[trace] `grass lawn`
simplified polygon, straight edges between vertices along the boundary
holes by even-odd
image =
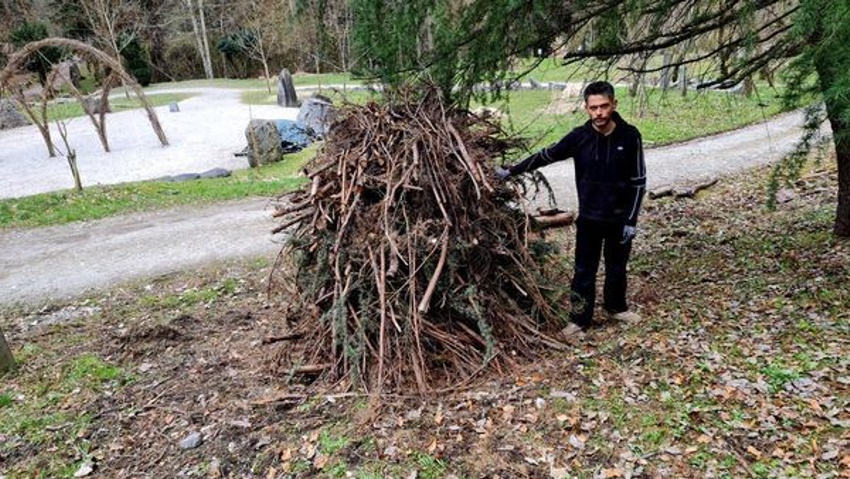
[[[50,104],[47,109],[47,117],[50,122],[84,116],[84,112],[81,105],[77,101],[73,100],[67,102]],[[179,102],[192,97],[196,95],[189,93],[167,93],[157,94],[153,91],[152,94],[146,94],[146,98],[151,106],[155,107],[168,104],[175,101]],[[129,98],[123,96],[111,98],[109,102],[111,110],[115,112],[141,108],[141,103],[135,95],[131,94]]]
[[[221,88],[229,88],[251,90],[263,90],[267,92],[267,83],[265,79],[232,79],[221,78],[217,79],[201,79],[162,83],[150,85],[146,90],[154,91],[160,89],[189,88],[204,88],[208,87]],[[304,73],[292,74],[293,82],[296,87],[305,86],[337,85],[350,84],[361,84],[362,80],[354,79],[350,74],[336,73],[320,74]],[[271,79],[272,94],[276,92],[276,76]]]
[[[282,162],[253,169],[234,171],[230,177],[179,182],[163,182],[151,181],[89,187],[80,192],[70,190],[41,194],[20,198],[0,200],[0,227],[36,227],[103,218],[112,215],[189,204],[203,204],[255,196],[272,197],[295,188],[305,181],[298,170],[315,155],[318,146],[314,145],[298,153],[287,155]]]

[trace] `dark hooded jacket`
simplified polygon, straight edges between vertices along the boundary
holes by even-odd
[[[511,175],[533,170],[558,161],[573,158],[579,205],[579,218],[635,226],[646,186],[646,175],[641,136],[637,128],[628,123],[615,111],[611,117],[616,124],[615,129],[607,136],[595,131],[590,120],[583,125],[574,129],[557,143],[539,151],[518,164],[509,168]]]

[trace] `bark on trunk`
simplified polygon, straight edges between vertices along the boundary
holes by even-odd
[[[0,329],[0,374],[4,374],[14,368],[15,364],[14,358],[12,354],[11,350],[6,340],[2,329]]]
[[[212,79],[213,75],[209,53],[208,43],[206,37],[206,28],[203,19],[203,4],[201,0],[198,3],[198,12],[196,12],[195,0],[184,0],[186,5],[189,10],[197,49],[202,61],[203,66],[205,73],[206,79]]]
[[[836,155],[838,171],[838,198],[836,210],[836,216],[833,231],[836,236],[843,237],[850,237],[850,124],[845,119],[845,115],[850,109],[850,100],[843,95],[835,94],[832,90],[842,81],[847,69],[850,68],[850,55],[841,55],[836,57],[823,55],[819,55],[815,61],[815,66],[818,76],[821,90],[824,94],[824,101],[827,115],[832,131]]]
[[[204,11],[203,0],[198,0],[199,13],[201,33],[204,51],[204,68],[208,79],[213,79],[214,77],[212,67],[210,51]]]
[[[838,167],[838,198],[834,228],[834,235],[841,237],[850,237],[850,141],[848,141],[848,125],[841,121],[830,118],[830,123],[832,127],[836,152],[836,156]]]

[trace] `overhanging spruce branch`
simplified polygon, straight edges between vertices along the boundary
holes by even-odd
[[[607,48],[593,49],[582,51],[570,52],[565,58],[570,63],[589,58],[602,57],[613,57],[639,53],[655,52],[669,48],[691,39],[713,32],[723,27],[733,25],[739,21],[740,10],[734,9],[725,9],[709,16],[693,18],[682,26],[672,25],[664,31],[647,37],[640,38],[614,48]],[[777,0],[772,0],[759,3],[754,9],[763,9],[780,2]],[[792,7],[790,13],[794,13],[798,7]]]
[[[619,70],[639,74],[653,73],[673,67],[682,66],[700,62],[711,58],[718,55],[724,50],[731,48],[743,48],[748,39],[745,35],[720,45],[713,49],[705,53],[679,61],[666,64],[659,67],[650,67],[638,68],[630,66],[619,67]],[[781,27],[774,30],[766,37],[757,39],[756,45],[762,45],[769,42],[782,34],[787,34],[794,26],[790,24],[786,24]],[[762,31],[771,25],[766,25],[758,31]],[[789,11],[788,15],[792,14]]]

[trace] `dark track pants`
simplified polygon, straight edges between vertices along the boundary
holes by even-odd
[[[626,280],[627,264],[632,246],[631,241],[625,244],[621,244],[623,224],[601,222],[579,218],[576,223],[575,269],[571,287],[572,308],[569,319],[579,325],[587,328],[591,323],[595,306],[596,278],[602,253],[604,252],[605,268],[605,277],[603,293],[605,309],[612,314],[629,310],[626,300],[627,278]]]

